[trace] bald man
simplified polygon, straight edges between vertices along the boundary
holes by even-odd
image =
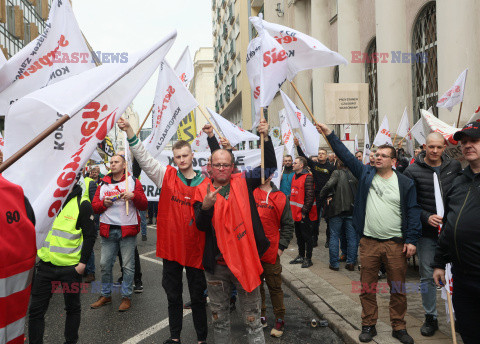
[[[442,192],[442,196],[446,195],[452,185],[453,180],[461,170],[461,165],[457,160],[453,160],[444,154],[446,146],[444,137],[440,133],[434,132],[428,135],[424,146],[425,151],[419,153],[414,162],[405,170],[404,175],[410,178],[414,181],[417,192],[417,202],[422,208],[421,218],[422,226],[422,235],[418,242],[417,249],[420,262],[421,288],[422,301],[425,312],[425,321],[420,331],[423,336],[433,336],[438,327],[436,303],[436,289],[433,279],[433,270],[432,265],[434,260],[435,250],[438,238],[438,228],[442,221],[442,217],[437,214],[434,191],[434,174],[437,175],[440,186]]]

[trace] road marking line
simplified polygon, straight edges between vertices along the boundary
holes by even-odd
[[[124,344],[136,344],[149,337],[160,331],[165,328],[168,327],[169,321],[168,317],[158,323],[150,327],[133,337],[123,343]],[[184,310],[183,314],[183,318],[191,313],[191,312],[190,308],[189,310]]]
[[[156,250],[152,250],[154,251],[147,252],[141,255],[139,255],[140,258],[157,264],[163,265],[163,262],[160,260],[153,258],[148,257],[146,256],[156,252]]]

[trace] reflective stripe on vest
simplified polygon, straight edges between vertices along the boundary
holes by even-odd
[[[14,322],[9,324],[5,327],[4,328],[0,328],[0,340],[2,340],[0,343],[10,344],[11,343],[24,343],[24,329],[26,316]],[[18,340],[14,342],[17,338],[21,336],[22,337]]]
[[[58,266],[69,266],[78,264],[80,260],[83,243],[83,237],[81,229],[76,229],[77,221],[79,215],[78,196],[72,198],[58,215],[53,224],[52,228],[48,234],[46,239],[42,246],[37,252],[40,259]],[[88,201],[88,197],[83,196],[79,202]]]
[[[31,269],[15,275],[5,278],[0,279],[0,299],[23,290],[29,286],[32,280],[33,274],[33,269]]]

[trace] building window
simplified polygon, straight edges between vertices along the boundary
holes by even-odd
[[[429,2],[422,10],[418,16],[413,29],[412,42],[412,50],[416,55],[415,61],[412,65],[413,97],[413,103],[414,117],[415,121],[420,118],[420,109],[427,109],[432,107],[434,115],[438,117],[438,110],[436,106],[438,98],[438,80],[437,57],[437,41],[436,18],[436,7],[435,2]]]
[[[333,80],[334,83],[339,83],[339,67],[338,65],[334,67],[334,71]]]
[[[373,142],[375,136],[378,130],[378,95],[377,72],[377,64],[373,58],[372,58],[376,52],[376,39],[374,38],[369,45],[367,51],[367,61],[365,65],[366,75],[366,81],[369,87],[369,112],[368,119],[370,138],[370,142]]]

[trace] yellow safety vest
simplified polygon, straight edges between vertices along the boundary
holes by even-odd
[[[80,261],[83,239],[82,230],[76,228],[77,221],[79,213],[78,195],[70,200],[67,204],[57,216],[52,226],[43,245],[37,252],[39,258],[45,262],[49,262],[58,266],[68,266],[77,265]],[[84,201],[89,201],[88,197],[82,196],[80,204]]]
[[[89,177],[85,177],[84,180],[85,185],[85,189],[83,193],[82,197],[87,197],[89,201],[89,188],[90,182],[94,182],[94,180],[93,179]]]

